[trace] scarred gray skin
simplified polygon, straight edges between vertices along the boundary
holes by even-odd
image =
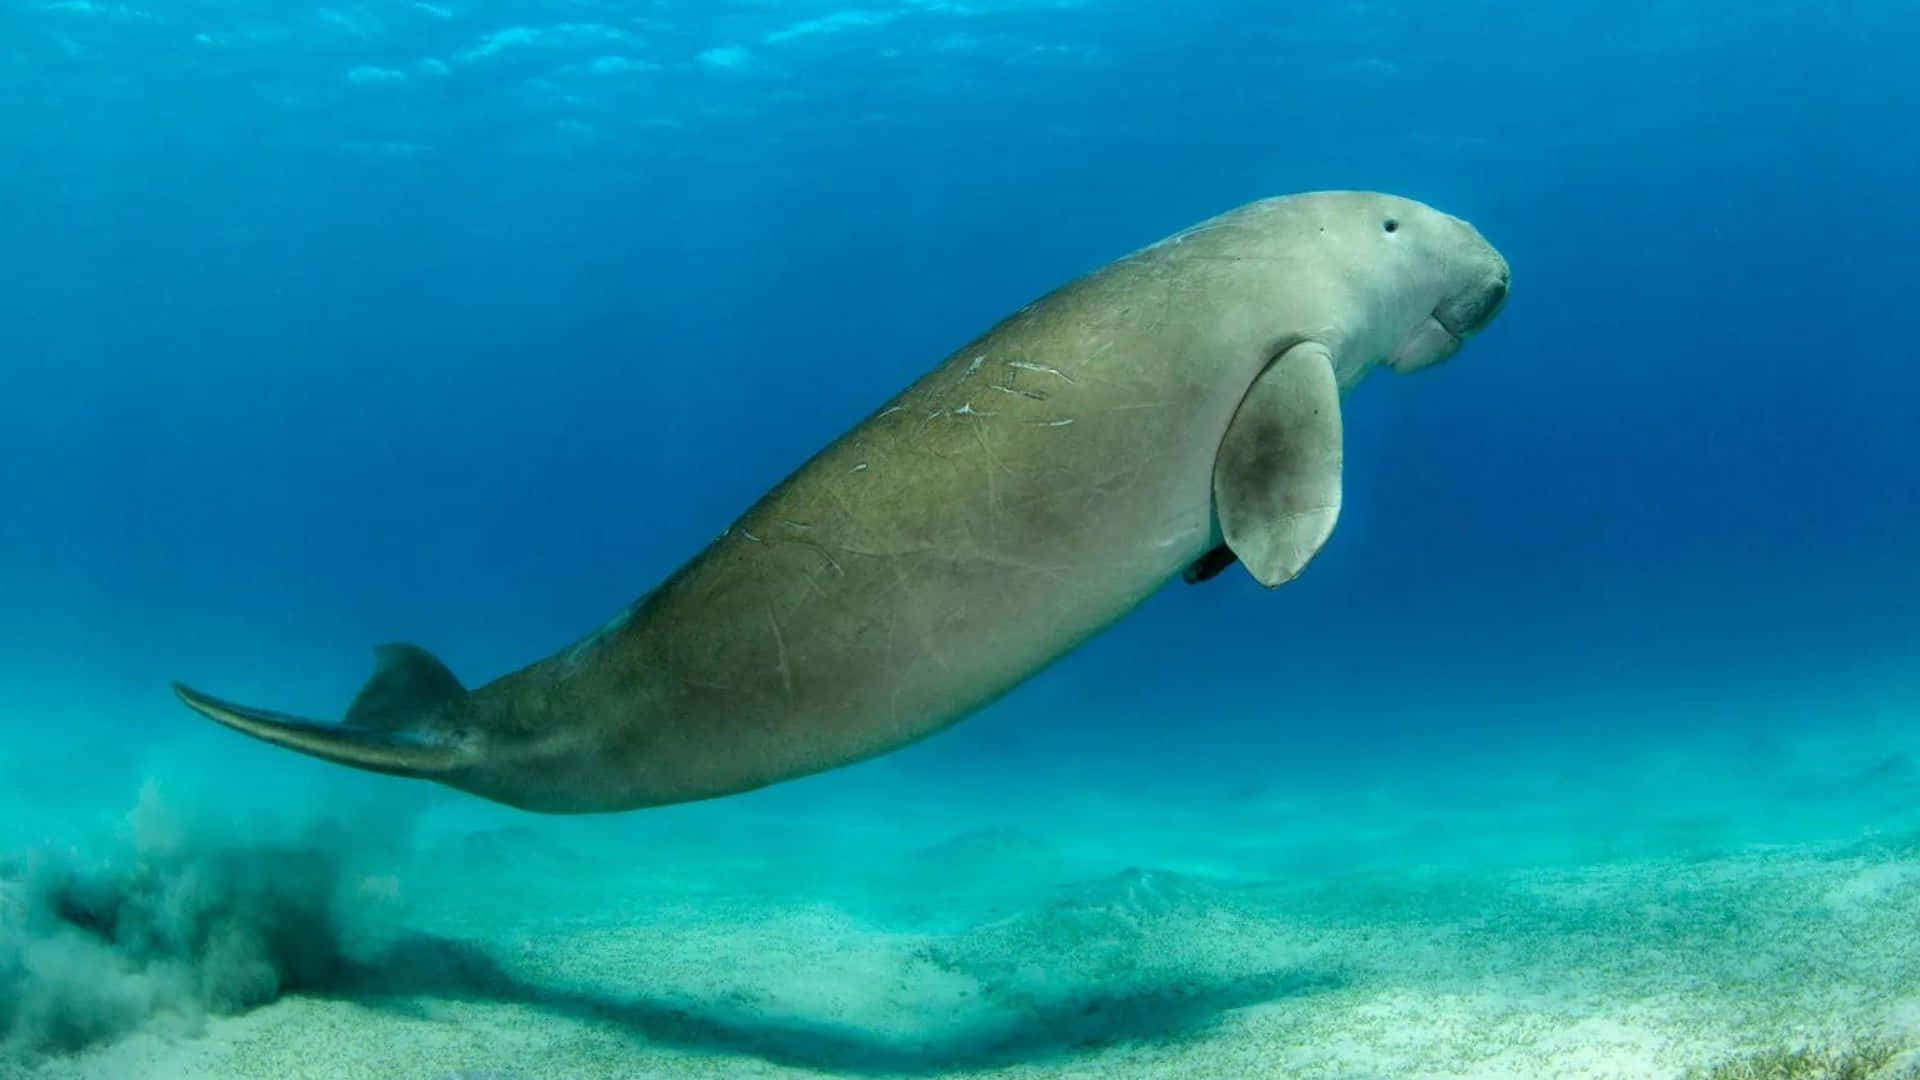
[[[1223,542],[1214,489],[1216,454],[1242,400],[1270,362],[1303,342],[1325,345],[1342,394],[1381,363],[1406,372],[1443,360],[1499,310],[1509,282],[1506,262],[1468,224],[1411,200],[1374,193],[1322,192],[1253,202],[1125,257],[1030,304],[961,348],[767,493],[708,547],[606,627],[561,653],[432,707],[383,749],[335,745],[332,733],[345,729],[234,706],[179,687],[187,703],[221,722],[283,746],[376,771],[429,778],[510,805],[545,812],[612,811],[726,795],[868,758],[926,737],[977,710],[1112,623]],[[1323,528],[1296,562],[1310,558],[1337,513],[1337,491]],[[1272,586],[1298,573],[1292,564],[1261,579]]]

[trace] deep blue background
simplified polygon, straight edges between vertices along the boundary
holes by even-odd
[[[1239,753],[1255,737],[1282,753],[1313,731],[1361,750],[1420,732],[1441,741],[1717,724],[1816,723],[1822,695],[1908,677],[1920,627],[1920,435],[1913,424],[1920,71],[1907,61],[1920,21],[1907,4],[1380,4],[912,2],[848,15],[817,3],[118,4],[81,0],[0,10],[0,672],[21,702],[105,701],[96,723],[131,740],[165,740],[199,723],[165,696],[168,677],[272,705],[334,716],[364,674],[367,645],[398,637],[429,645],[472,682],[498,675],[581,634],[669,571],[801,459],[985,325],[1065,278],[1253,197],[1326,186],[1394,189],[1474,220],[1513,263],[1515,295],[1498,325],[1447,367],[1410,380],[1378,375],[1349,401],[1348,507],[1332,545],[1300,583],[1268,595],[1237,571],[1202,589],[1179,588],[950,739],[953,754],[1036,754],[1099,729],[1116,756],[1180,740]],[[14,711],[21,738],[48,738],[36,715]]]

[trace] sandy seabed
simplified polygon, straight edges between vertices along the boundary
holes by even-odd
[[[1828,742],[1735,761],[1720,747],[1669,748],[1589,769],[1530,758],[1458,770],[1234,785],[1229,793],[1155,789],[1124,769],[1074,785],[1043,774],[942,784],[930,757],[871,765],[737,799],[610,818],[568,820],[517,815],[409,786],[367,786],[373,801],[276,827],[148,777],[92,841],[0,847],[0,1075],[57,1078],[365,1077],[482,1080],[624,1077],[1451,1077],[1920,1076],[1920,765],[1886,741]]]

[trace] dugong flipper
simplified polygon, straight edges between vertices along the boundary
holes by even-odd
[[[1508,264],[1470,225],[1414,201],[1370,192],[1323,192],[1254,202],[1133,253],[1035,301],[969,343],[783,480],[709,546],[610,623],[563,651],[469,692],[432,656],[414,646],[381,646],[376,673],[337,726],[240,706],[175,685],[186,705],[238,731],[324,759],[388,774],[427,778],[515,806],[549,812],[609,811],[724,795],[856,761],[922,738],[986,704],[1122,616],[1175,575],[1204,581],[1239,560],[1264,586],[1295,578],[1329,539],[1341,507],[1342,395],[1377,365],[1407,373],[1443,360],[1494,318],[1508,294]]]
[[[1342,453],[1340,391],[1331,354],[1323,344],[1310,341],[1290,347],[1257,376],[1229,424],[1213,465],[1214,505],[1225,543],[1261,584],[1272,588],[1295,578],[1331,536],[1340,506]]]

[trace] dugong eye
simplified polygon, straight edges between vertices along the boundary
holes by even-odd
[[[1391,233],[1396,232],[1399,227],[1399,222],[1394,218],[1386,218],[1383,224],[1384,231]]]

